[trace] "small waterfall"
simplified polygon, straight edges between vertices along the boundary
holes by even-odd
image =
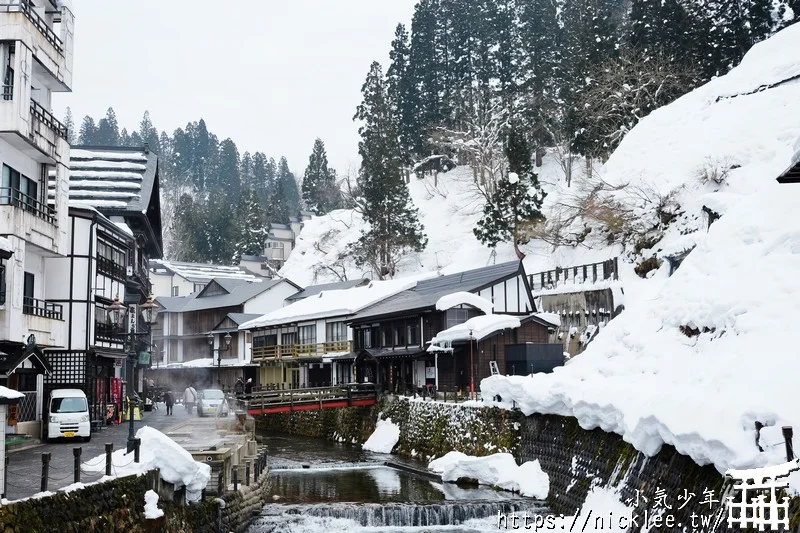
[[[390,528],[398,528],[442,526],[457,526],[469,520],[478,519],[488,519],[504,514],[524,511],[532,515],[538,511],[546,512],[546,508],[540,502],[519,499],[504,501],[448,501],[433,503],[336,503],[314,504],[268,504],[263,507],[260,514],[252,523],[248,531],[252,533],[273,533],[293,531],[352,531],[352,526]]]

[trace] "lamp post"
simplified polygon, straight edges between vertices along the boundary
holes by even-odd
[[[208,343],[212,350],[212,361],[214,352],[218,353],[217,354],[218,378],[218,383],[221,388],[221,361],[222,353],[230,350],[230,348],[232,337],[229,331],[224,337],[225,344],[225,348],[214,348],[215,335],[212,333],[207,334]]]
[[[134,426],[134,412],[132,398],[135,386],[134,378],[136,363],[138,355],[136,351],[136,337],[150,335],[149,327],[153,322],[160,306],[154,302],[154,298],[151,293],[144,304],[138,305],[138,309],[148,327],[148,332],[136,332],[133,324],[126,328],[124,324],[131,311],[136,312],[136,305],[129,306],[121,304],[118,294],[110,306],[106,308],[113,324],[119,333],[126,332],[121,335],[125,337],[125,348],[128,352],[127,356],[128,366],[128,412],[129,428],[127,446],[128,453],[134,450],[134,441],[135,437]]]
[[[475,400],[474,377],[473,349],[472,343],[473,345],[473,333],[471,329],[469,332],[470,358],[470,399]]]

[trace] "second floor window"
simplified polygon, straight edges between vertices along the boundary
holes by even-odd
[[[469,318],[469,309],[462,309],[454,308],[446,310],[446,328],[448,329],[459,324],[466,322]]]
[[[298,329],[299,344],[316,344],[316,325],[309,325],[307,326],[300,326]]]
[[[171,294],[174,298],[175,297],[179,296],[179,286],[173,286],[172,289]]]
[[[38,194],[38,185],[36,181],[32,180],[18,171],[4,164],[2,171],[2,180],[0,188],[0,204],[7,205],[15,205],[35,211]]]
[[[110,242],[103,239],[98,239],[97,249],[98,263],[98,270],[102,273],[118,279],[124,280],[126,276],[126,259],[125,252]]]
[[[347,340],[347,330],[346,326],[344,322],[332,322],[326,324],[326,340],[329,342],[343,341]]]

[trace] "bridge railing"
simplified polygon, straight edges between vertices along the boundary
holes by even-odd
[[[349,384],[339,386],[281,390],[269,390],[253,392],[246,402],[247,410],[262,410],[272,407],[284,405],[322,404],[327,401],[338,400],[370,399],[377,398],[377,390],[373,384]]]
[[[336,352],[347,352],[352,351],[352,341],[349,340],[345,341],[333,341],[318,343],[292,344],[286,344],[267,346],[252,347],[252,362],[258,362],[277,359],[284,357],[300,358],[303,357],[314,357]]]

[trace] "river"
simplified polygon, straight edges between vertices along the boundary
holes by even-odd
[[[464,533],[498,531],[498,520],[501,515],[514,512],[541,513],[547,512],[542,502],[487,488],[461,488],[453,484],[442,483],[425,473],[425,463],[362,450],[359,446],[293,436],[273,436],[265,437],[270,471],[272,502],[266,504],[246,533],[339,533],[393,532],[414,533],[433,532]],[[385,466],[389,461],[395,466]]]

